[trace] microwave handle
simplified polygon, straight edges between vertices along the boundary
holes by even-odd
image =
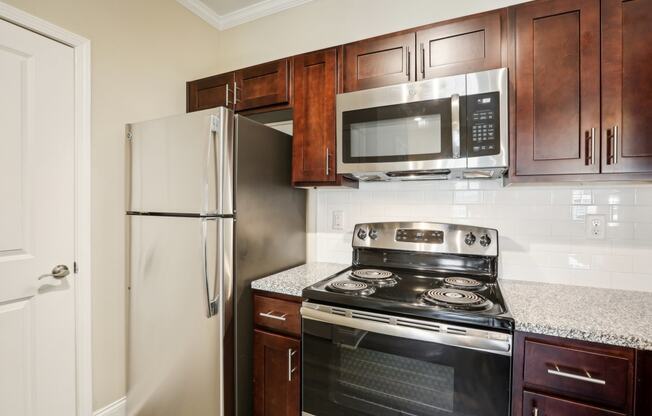
[[[456,159],[461,157],[461,147],[460,124],[460,98],[459,94],[453,94],[451,97],[451,120],[452,142],[452,157]]]

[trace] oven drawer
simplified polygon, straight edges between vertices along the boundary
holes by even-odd
[[[523,394],[523,416],[530,416],[534,415],[541,416],[559,416],[563,415],[584,416],[624,416],[623,414],[583,404],[548,396],[525,391]]]
[[[301,332],[300,303],[293,302],[265,296],[254,295],[254,321],[256,325],[267,328],[272,330],[286,333],[300,337]]]
[[[524,385],[545,391],[559,394],[572,398],[600,404],[616,409],[627,409],[631,394],[629,381],[633,378],[633,363],[632,359],[622,355],[616,355],[618,350],[604,349],[581,349],[576,346],[561,346],[526,339],[524,355]]]

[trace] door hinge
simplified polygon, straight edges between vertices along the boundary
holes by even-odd
[[[76,261],[73,264],[73,271],[76,275],[78,272],[78,265]]]

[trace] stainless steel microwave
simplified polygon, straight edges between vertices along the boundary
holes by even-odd
[[[503,68],[494,70],[409,83],[341,94],[337,95],[337,172],[362,181],[420,180],[478,178],[500,178],[508,168],[508,70]]]

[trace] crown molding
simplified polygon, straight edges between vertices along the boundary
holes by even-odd
[[[204,3],[200,0],[177,0],[177,2],[220,31],[224,30],[249,22],[310,2],[311,0],[265,0],[223,15],[218,14]]]

